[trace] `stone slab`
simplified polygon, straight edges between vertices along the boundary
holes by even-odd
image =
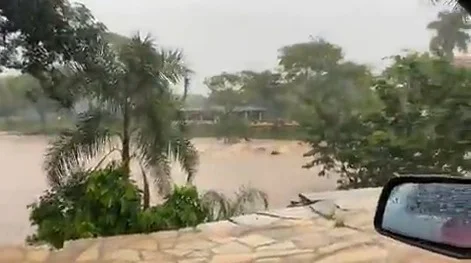
[[[333,200],[323,200],[315,203],[309,206],[310,209],[313,214],[317,213],[322,216],[324,217],[331,218],[335,215],[339,207],[338,206]]]
[[[303,193],[299,194],[300,198],[303,198],[312,202],[324,200],[329,200],[350,199],[354,199],[368,197],[379,197],[381,192],[382,188],[364,188],[360,189],[347,190],[331,191],[320,192],[308,193]]]
[[[320,216],[319,215],[313,212],[310,208],[306,206],[301,206],[303,207],[297,207],[281,209],[259,213],[257,214],[268,215],[275,217],[278,217],[286,219],[310,219],[317,218]]]
[[[250,215],[245,215],[232,218],[231,219],[232,222],[239,225],[254,227],[262,227],[270,225],[280,220],[279,218],[274,217],[265,215],[255,214],[248,214]]]

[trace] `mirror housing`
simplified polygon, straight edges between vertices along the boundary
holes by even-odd
[[[465,9],[470,15],[471,13],[471,1],[467,0],[459,0],[457,1],[459,5]]]
[[[382,235],[410,245],[447,256],[459,259],[471,259],[471,231],[471,210],[471,203],[468,209],[456,209],[453,202],[456,198],[461,204],[471,202],[471,182],[470,178],[430,175],[432,176],[401,176],[393,178],[384,186],[379,198],[374,219],[374,227],[377,232]],[[449,240],[450,226],[455,236],[461,236],[456,239],[466,239],[461,243]],[[459,220],[456,214],[451,215],[447,210],[459,212]],[[428,196],[424,199],[418,200],[424,197],[423,193]],[[464,232],[460,227],[465,228]]]

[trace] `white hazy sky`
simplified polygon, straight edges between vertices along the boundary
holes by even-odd
[[[194,93],[206,93],[206,89],[202,83],[204,78],[225,71],[238,71],[244,69],[261,70],[275,68],[277,60],[277,50],[285,45],[308,40],[310,35],[321,36],[330,41],[343,47],[347,58],[370,65],[376,69],[384,64],[383,57],[396,54],[404,49],[426,50],[431,33],[425,29],[427,23],[436,17],[437,12],[444,7],[434,7],[426,0],[265,0],[132,0],[79,0],[91,10],[97,18],[106,24],[111,31],[130,36],[133,32],[151,33],[162,46],[183,48],[187,62],[197,72],[191,88]]]

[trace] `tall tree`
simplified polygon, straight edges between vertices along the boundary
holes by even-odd
[[[406,56],[395,56],[393,65],[384,71],[380,77],[376,78],[373,87],[381,106],[372,111],[345,112],[343,122],[326,114],[322,114],[322,122],[305,126],[308,130],[312,151],[307,154],[312,160],[306,167],[321,165],[325,168],[320,175],[330,170],[340,173],[339,188],[355,188],[381,186],[397,174],[418,173],[447,173],[453,175],[462,175],[471,170],[471,161],[465,157],[471,146],[470,134],[468,127],[471,120],[470,91],[471,75],[469,69],[455,68],[447,59],[432,57],[428,54],[410,54]],[[315,110],[320,107],[310,106]]]
[[[205,84],[211,91],[208,99],[211,103],[225,107],[228,112],[229,108],[239,106],[250,106],[261,107],[266,110],[266,117],[273,118],[277,118],[286,117],[286,107],[285,98],[286,86],[282,78],[281,74],[267,70],[258,72],[256,71],[244,70],[244,71],[233,73],[223,73],[206,79]]]
[[[362,105],[367,106],[374,101],[368,86],[371,80],[371,74],[367,67],[344,60],[342,48],[321,38],[317,38],[303,43],[299,43],[284,47],[280,49],[279,62],[281,73],[289,89],[285,94],[285,98],[289,100],[288,105],[291,105],[291,110],[295,119],[302,122],[306,120],[317,122],[315,116],[328,112],[335,118],[341,118],[342,108],[346,109],[347,112],[358,106]],[[312,105],[319,107],[315,112],[312,112]]]
[[[5,77],[0,79],[0,116],[4,118],[7,122],[11,122],[11,118],[18,114],[22,110],[23,110],[27,103],[26,99],[24,95],[25,90],[18,86],[16,81],[17,77]]]
[[[280,74],[266,70],[261,72],[247,71],[243,71],[239,73],[241,80],[241,90],[243,93],[247,103],[251,105],[265,108],[269,117],[275,118],[284,117],[284,102],[283,98],[284,94],[284,89]]]
[[[66,0],[2,0],[0,4],[0,69],[7,68],[17,69],[30,74],[39,80],[44,91],[50,97],[59,101],[67,107],[71,107],[73,103],[70,89],[57,89],[61,86],[56,84],[63,78],[62,71],[57,70],[57,66],[61,67],[69,63],[75,66],[82,66],[93,62],[92,57],[100,52],[98,43],[106,29],[104,25],[98,22],[84,5],[78,4],[72,4]]]
[[[231,112],[236,106],[240,106],[245,104],[245,98],[243,97],[243,93],[241,89],[241,78],[239,74],[235,73],[230,73],[224,72],[219,75],[214,76],[207,78],[204,82],[210,91],[209,97],[208,99],[209,103],[215,106],[222,106],[226,112]]]
[[[152,39],[148,37],[143,38],[136,34],[128,43],[113,49],[108,45],[103,46],[102,56],[95,59],[102,62],[75,72],[72,78],[82,96],[91,98],[97,101],[94,107],[81,115],[75,129],[64,131],[50,146],[46,155],[45,166],[50,185],[60,185],[70,177],[71,172],[86,161],[106,153],[113,145],[113,138],[119,138],[119,145],[116,149],[121,153],[121,161],[126,171],[130,171],[130,161],[134,158],[140,162],[142,166],[146,207],[149,199],[148,179],[145,171],[151,171],[161,193],[166,194],[171,189],[170,162],[177,159],[188,174],[187,182],[191,184],[198,162],[198,156],[194,147],[184,134],[184,125],[178,121],[182,101],[172,92],[171,85],[176,84],[190,72],[184,65],[181,53],[177,50],[165,50],[156,48]]]
[[[460,51],[467,52],[469,42],[471,41],[471,37],[467,31],[467,30],[471,29],[471,27],[463,18],[463,14],[458,11],[443,11],[438,14],[437,20],[431,22],[427,25],[427,29],[436,31],[435,36],[430,41],[430,51],[435,54],[442,55],[451,60],[454,56],[453,52],[456,48]]]
[[[19,76],[12,79],[10,83],[12,89],[17,89],[27,100],[29,105],[25,105],[32,107],[37,113],[39,117],[42,128],[45,129],[47,123],[47,117],[48,113],[57,113],[60,107],[56,102],[45,95],[38,80],[30,75],[28,74],[23,74]]]

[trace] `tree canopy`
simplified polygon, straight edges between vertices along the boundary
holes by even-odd
[[[462,13],[455,11],[443,11],[438,14],[437,20],[431,22],[427,25],[427,29],[436,31],[435,36],[430,41],[430,49],[434,54],[443,55],[452,60],[454,56],[454,50],[457,49],[462,52],[468,52],[468,45],[471,40],[471,37],[467,31],[467,30],[471,29],[471,26],[463,18]]]

